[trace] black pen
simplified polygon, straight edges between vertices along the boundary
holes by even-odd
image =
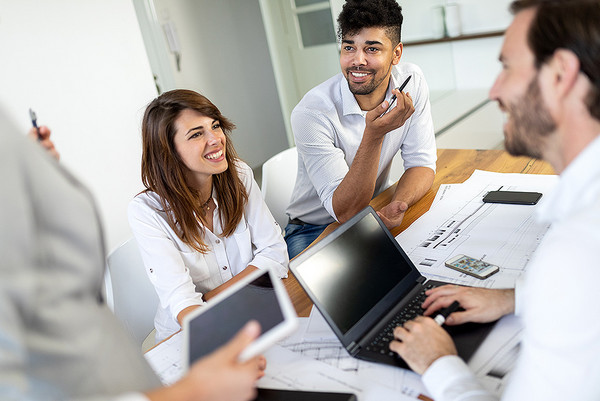
[[[31,120],[33,127],[36,129],[37,135],[38,142],[42,140],[42,137],[38,126],[37,125],[37,119],[36,114],[30,107],[29,111]]]
[[[393,95],[390,100],[389,103],[388,107],[384,113],[382,113],[380,117],[386,114],[391,108],[393,104],[396,100],[396,94],[393,94]],[[403,89],[404,89],[410,80],[412,76],[409,76],[402,84],[401,86],[397,88],[401,93]]]
[[[460,306],[461,305],[457,302],[459,301],[454,301],[450,306],[446,308],[441,310],[434,318],[434,321],[440,325],[440,326],[444,324],[446,320],[449,315],[457,310]]]

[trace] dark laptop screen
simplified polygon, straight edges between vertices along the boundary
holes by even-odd
[[[350,329],[412,271],[412,267],[401,257],[397,248],[372,214],[368,213],[365,216],[332,241],[311,255],[311,249],[305,252],[307,255],[299,257],[299,263],[296,268],[297,272],[343,334]]]

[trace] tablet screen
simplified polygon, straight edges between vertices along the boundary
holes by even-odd
[[[255,319],[260,323],[262,335],[284,320],[283,312],[280,307],[270,275],[266,270],[260,276],[220,301],[204,311],[189,321],[189,364],[210,353],[226,343],[250,320]]]

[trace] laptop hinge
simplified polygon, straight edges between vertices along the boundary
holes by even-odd
[[[353,342],[349,344],[347,349],[348,351],[351,355],[355,355],[358,351],[360,347],[360,346],[353,341]]]
[[[418,278],[417,281],[420,284],[422,284],[427,280],[426,277],[422,276]]]

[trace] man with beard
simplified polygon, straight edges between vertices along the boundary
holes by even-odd
[[[299,155],[296,181],[290,204],[286,211],[291,219],[285,231],[290,257],[294,257],[305,248],[333,221],[344,222],[368,205],[371,199],[386,188],[392,160],[399,150],[402,155],[405,171],[399,182],[391,202],[377,212],[389,228],[400,225],[405,211],[429,190],[434,180],[436,156],[434,133],[430,109],[428,88],[421,70],[415,65],[400,62],[403,48],[400,35],[403,18],[401,8],[395,0],[348,0],[338,18],[338,35],[341,40],[340,73],[309,91],[291,113],[291,123]],[[397,89],[409,78],[403,91]],[[393,107],[386,112],[391,102]]]
[[[464,310],[450,315],[446,324],[493,321],[504,315],[516,312],[521,318],[524,328],[519,358],[502,398],[508,400],[600,400],[600,322],[595,315],[597,300],[597,284],[600,277],[597,248],[600,243],[600,81],[600,3],[596,0],[517,0],[510,5],[515,17],[506,33],[500,57],[503,68],[489,95],[508,116],[504,127],[507,150],[512,154],[539,157],[549,162],[561,176],[557,188],[538,207],[537,218],[552,224],[530,263],[524,278],[512,289],[499,290],[449,286],[430,290],[423,306],[427,315],[458,300]],[[396,340],[389,347],[404,358],[416,372],[423,374],[423,381],[436,400],[488,400],[494,398],[481,387],[462,360],[458,358],[451,338],[429,317],[420,317],[394,330]]]

